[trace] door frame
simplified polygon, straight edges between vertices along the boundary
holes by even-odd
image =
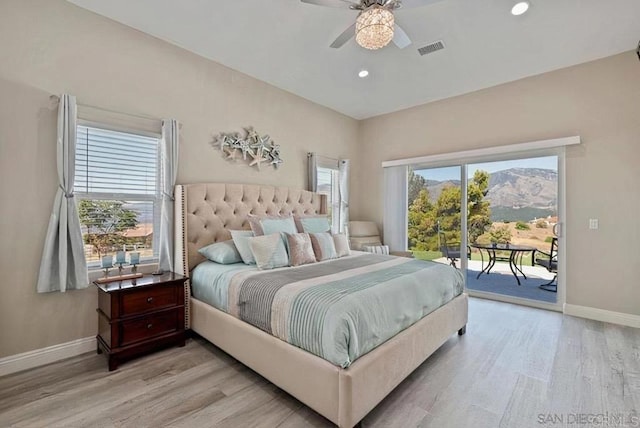
[[[562,312],[566,299],[566,243],[567,239],[565,226],[566,210],[566,146],[580,144],[580,137],[575,136],[556,139],[539,141],[488,148],[408,159],[383,162],[383,167],[402,166],[411,166],[414,170],[447,167],[460,167],[461,175],[461,207],[466,207],[468,182],[467,173],[467,166],[474,163],[493,162],[549,156],[557,156],[558,173],[558,239],[557,299],[555,304],[485,292],[467,290],[465,277],[465,290],[472,296],[552,310]],[[467,209],[463,209],[461,215],[461,254],[465,254],[468,242],[467,223]],[[468,262],[466,257],[461,257],[461,268],[466,273]]]

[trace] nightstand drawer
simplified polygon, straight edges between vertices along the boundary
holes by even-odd
[[[143,289],[136,291],[122,294],[121,316],[125,316],[134,315],[150,311],[172,306],[179,304],[177,300],[176,286],[162,286]]]
[[[120,346],[125,346],[139,341],[148,339],[163,334],[172,332],[178,330],[178,310],[171,310],[158,313],[156,313],[132,320],[122,322],[122,331],[121,335]]]

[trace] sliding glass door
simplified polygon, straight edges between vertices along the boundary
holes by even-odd
[[[408,169],[408,228],[407,232],[408,248],[416,258],[449,264],[460,269],[462,241],[462,216],[461,203],[463,199],[461,181],[461,166],[452,167]]]
[[[515,298],[555,304],[557,300],[557,253],[558,197],[558,156],[540,157],[468,164],[468,231],[470,254],[467,272],[467,289],[481,293],[491,293]]]
[[[499,161],[484,157],[481,162],[462,159],[460,164],[449,166],[427,166],[415,165],[407,169],[407,247],[417,258],[451,265],[465,272],[467,290],[471,295],[530,304],[545,307],[558,304],[557,272],[561,268],[558,253],[560,217],[562,208],[559,184],[562,180],[558,154],[545,156],[541,155],[515,159],[502,156]]]

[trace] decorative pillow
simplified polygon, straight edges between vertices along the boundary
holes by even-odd
[[[279,233],[272,234],[249,238],[249,244],[258,268],[262,270],[267,270],[290,265],[289,264],[289,260],[283,239]]]
[[[345,234],[333,234],[333,238],[336,251],[336,254],[338,258],[350,255],[350,251],[349,244],[348,240]]]
[[[336,250],[333,238],[330,233],[311,233],[310,236],[314,253],[317,261],[320,261],[337,258]]]
[[[331,227],[330,226],[329,219],[328,215],[310,215],[306,216],[295,216],[294,218],[295,222],[298,232],[303,233],[316,233],[329,232]]]
[[[297,231],[293,217],[289,216],[284,218],[262,218],[260,222],[264,235],[269,235],[275,233],[288,233],[293,234],[297,233]]]
[[[243,260],[232,240],[228,240],[212,244],[199,249],[198,251],[201,255],[214,262],[222,264],[230,264],[242,262]]]
[[[292,266],[298,266],[310,263],[315,263],[316,259],[309,234],[305,233],[298,233],[296,234],[286,234],[289,252],[289,264]]]
[[[254,233],[254,236],[261,236],[265,234],[262,226],[261,221],[266,219],[275,220],[290,218],[292,214],[282,215],[267,215],[259,216],[251,214],[247,214],[247,219],[250,225],[251,229]]]
[[[252,231],[244,230],[231,230],[230,232],[232,236],[233,242],[241,257],[243,262],[246,264],[255,264],[256,262],[249,245],[249,239],[255,235]]]
[[[362,251],[376,254],[389,255],[389,246],[385,245],[378,245],[374,246],[364,246],[362,247]]]

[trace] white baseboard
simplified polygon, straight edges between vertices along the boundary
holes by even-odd
[[[568,315],[595,320],[605,322],[617,324],[631,327],[640,328],[640,316],[636,315],[611,311],[595,308],[568,304],[564,304],[563,312]]]
[[[3,376],[25,370],[44,365],[92,351],[96,351],[96,338],[93,336],[72,341],[11,356],[0,359],[0,376]]]

